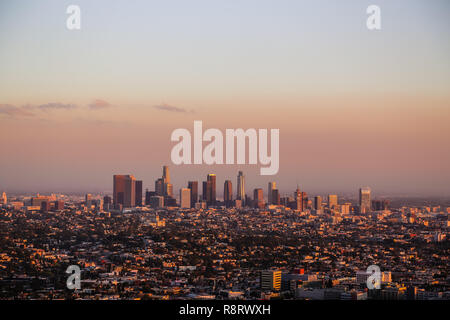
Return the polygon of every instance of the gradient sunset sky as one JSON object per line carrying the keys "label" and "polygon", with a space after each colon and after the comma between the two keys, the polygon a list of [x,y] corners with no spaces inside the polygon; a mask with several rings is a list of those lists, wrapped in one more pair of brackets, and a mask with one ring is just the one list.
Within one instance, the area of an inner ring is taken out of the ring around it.
{"label": "gradient sunset sky", "polygon": [[[296,186],[312,194],[355,192],[361,186],[370,186],[375,194],[450,195],[450,1],[388,0],[327,0],[254,0],[62,1],[2,0],[0,4],[0,191],[57,192],[75,191],[92,192],[112,190],[112,174],[132,174],[144,181],[144,187],[153,190],[155,179],[162,175],[162,164],[169,164],[176,194],[190,180],[205,180],[208,173],[217,173],[218,197],[222,196],[224,179],[232,179],[235,194],[237,170],[243,170],[247,177],[247,194],[257,187],[267,189],[268,181],[276,181],[283,194],[293,192]],[[177,128],[192,129],[194,120],[202,120],[204,128],[280,128],[280,170],[276,176],[259,176],[259,166],[174,166],[170,159],[170,133]],[[371,3],[381,7],[382,31],[369,31],[366,27],[366,9]],[[81,7],[81,30],[69,31],[66,27],[66,9],[71,3]]]}

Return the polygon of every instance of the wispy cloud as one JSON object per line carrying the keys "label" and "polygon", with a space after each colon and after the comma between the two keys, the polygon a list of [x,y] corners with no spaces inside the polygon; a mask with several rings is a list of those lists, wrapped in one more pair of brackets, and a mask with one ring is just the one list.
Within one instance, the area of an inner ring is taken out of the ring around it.
{"label": "wispy cloud", "polygon": [[37,105],[33,105],[27,104],[29,105],[18,106],[7,104],[0,104],[0,113],[12,117],[24,117],[35,116],[40,111],[44,111],[45,113],[49,112],[53,110],[69,110],[74,109],[79,107],[74,104],[67,104],[56,102],[51,102],[44,104]]}
{"label": "wispy cloud", "polygon": [[67,104],[56,102],[50,102],[50,103],[39,105],[35,107],[41,110],[48,110],[61,109],[66,110],[78,108],[77,107],[75,104]]}
{"label": "wispy cloud", "polygon": [[173,106],[166,104],[163,104],[159,105],[154,105],[153,108],[160,110],[172,112],[181,113],[185,113],[189,112],[193,113],[195,111],[190,111],[184,108]]}
{"label": "wispy cloud", "polygon": [[31,116],[35,116],[35,114],[27,110],[27,108],[21,107],[17,107],[12,105],[6,104],[0,104],[0,114],[3,114],[12,117],[19,116],[23,116],[27,117]]}
{"label": "wispy cloud", "polygon": [[96,110],[108,108],[112,106],[109,102],[106,101],[101,99],[97,99],[87,106],[92,110]]}

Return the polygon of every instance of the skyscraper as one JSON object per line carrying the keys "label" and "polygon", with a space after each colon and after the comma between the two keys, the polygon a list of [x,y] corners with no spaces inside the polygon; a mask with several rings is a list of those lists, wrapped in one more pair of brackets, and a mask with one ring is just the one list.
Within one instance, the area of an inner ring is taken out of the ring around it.
{"label": "skyscraper", "polygon": [[198,181],[189,181],[188,183],[188,187],[191,191],[191,207],[193,207],[194,208],[196,203],[198,202]]}
{"label": "skyscraper", "polygon": [[235,199],[243,201],[245,200],[245,176],[244,176],[242,171],[239,171],[237,178],[237,198]]}
{"label": "skyscraper", "polygon": [[170,176],[169,167],[167,166],[163,166],[163,178],[165,183],[170,183]]}
{"label": "skyscraper", "polygon": [[329,195],[328,196],[328,207],[331,209],[336,206],[338,205],[338,199],[337,195],[333,195],[331,194]]}
{"label": "skyscraper", "polygon": [[5,192],[2,193],[2,199],[1,197],[3,204],[5,204],[6,206],[7,202],[7,196]]}
{"label": "skyscraper", "polygon": [[322,197],[320,196],[315,196],[314,199],[314,206],[315,210],[322,210]]}
{"label": "skyscraper", "polygon": [[301,195],[302,193],[302,211],[303,211],[309,208],[309,203],[308,196],[306,192],[302,192]]}
{"label": "skyscraper", "polygon": [[106,195],[103,198],[104,206],[104,210],[105,210],[109,211],[111,208],[112,200],[110,196]]}
{"label": "skyscraper", "polygon": [[268,203],[271,204],[272,204],[272,190],[276,189],[276,182],[269,182],[268,185]]}
{"label": "skyscraper", "polygon": [[85,205],[88,209],[89,208],[92,206],[92,195],[90,194],[86,194],[85,197]]}
{"label": "skyscraper", "polygon": [[136,183],[135,190],[135,205],[138,206],[142,206],[143,191],[142,189],[143,184],[142,180],[138,180],[134,183]]}
{"label": "skyscraper", "polygon": [[254,195],[253,200],[255,208],[262,208],[264,207],[264,203],[263,190],[262,188],[258,188],[254,189]]}
{"label": "skyscraper", "polygon": [[146,189],[145,196],[145,205],[151,205],[151,197],[157,196],[157,193],[152,191],[148,191],[148,189]]}
{"label": "skyscraper", "polygon": [[303,191],[302,193],[297,185],[297,188],[295,192],[294,193],[294,209],[302,211],[304,210],[304,206]]}
{"label": "skyscraper", "polygon": [[223,194],[225,205],[228,207],[230,207],[232,203],[232,183],[230,180],[226,180],[224,183],[224,196]]}
{"label": "skyscraper", "polygon": [[166,196],[172,197],[173,195],[173,186],[170,182],[170,176],[169,167],[167,166],[163,166],[163,174],[162,178],[163,188],[163,195]]}
{"label": "skyscraper", "polygon": [[210,199],[210,203],[207,204],[210,205],[215,205],[216,203],[216,175],[214,174],[208,174],[207,179],[208,183],[209,181],[210,183],[208,187],[209,188],[208,191],[210,193],[209,197]]}
{"label": "skyscraper", "polygon": [[368,187],[364,187],[359,189],[359,197],[360,213],[369,213],[371,210],[371,189]]}
{"label": "skyscraper", "polygon": [[207,201],[206,202],[208,205],[211,201],[211,181],[203,181],[202,196],[203,201]]}
{"label": "skyscraper", "polygon": [[191,206],[191,189],[187,188],[183,188],[181,189],[180,190],[180,208],[190,208]]}
{"label": "skyscraper", "polygon": [[165,183],[164,186],[164,196],[171,197],[173,196],[173,185],[170,183]]}
{"label": "skyscraper", "polygon": [[278,189],[273,189],[272,192],[272,204],[276,205],[280,205],[281,201],[279,191]]}
{"label": "skyscraper", "polygon": [[134,176],[130,175],[114,175],[113,180],[113,201],[114,205],[121,205],[124,207],[135,207],[135,180]]}
{"label": "skyscraper", "polygon": [[155,189],[156,195],[160,196],[164,196],[164,183],[162,178],[160,178],[155,181]]}

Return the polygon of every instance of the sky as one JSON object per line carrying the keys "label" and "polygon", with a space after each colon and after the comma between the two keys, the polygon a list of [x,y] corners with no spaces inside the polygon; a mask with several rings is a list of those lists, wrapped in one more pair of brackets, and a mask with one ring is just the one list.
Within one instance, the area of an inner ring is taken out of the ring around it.
{"label": "sky", "polygon": [[[447,0],[345,1],[252,0],[64,1],[2,0],[0,4],[0,190],[35,192],[95,192],[112,190],[112,174],[133,174],[152,191],[165,163],[170,166],[175,190],[186,186],[188,180],[205,180],[208,173],[216,173],[219,197],[225,179],[231,179],[235,193],[237,170],[243,170],[247,177],[247,193],[259,186],[266,190],[268,181],[276,181],[282,193],[291,193],[297,186],[312,194],[355,192],[362,186],[370,186],[375,194],[416,195],[450,195],[450,4]],[[259,176],[259,166],[173,165],[170,158],[172,131],[178,128],[193,130],[193,120],[202,120],[204,128],[280,128],[280,170],[276,176]],[[366,9],[371,3],[381,7],[381,30],[371,31],[366,28]],[[81,8],[81,30],[68,30],[66,8],[73,3]]]}

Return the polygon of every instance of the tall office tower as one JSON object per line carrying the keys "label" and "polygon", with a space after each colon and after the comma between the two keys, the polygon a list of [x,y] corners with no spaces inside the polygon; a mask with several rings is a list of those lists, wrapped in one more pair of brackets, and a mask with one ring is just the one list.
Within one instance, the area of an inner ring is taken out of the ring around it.
{"label": "tall office tower", "polygon": [[335,195],[330,194],[329,196],[328,194],[328,205],[329,209],[331,209],[336,206],[338,205],[338,197],[339,196]]}
{"label": "tall office tower", "polygon": [[211,181],[203,181],[202,198],[207,204],[211,203]]}
{"label": "tall office tower", "polygon": [[244,176],[242,171],[239,171],[237,178],[237,195],[236,199],[238,200],[245,201],[245,176]]}
{"label": "tall office tower", "polygon": [[281,201],[279,191],[278,189],[273,189],[272,192],[272,204],[276,205],[280,205],[281,203]]}
{"label": "tall office tower", "polygon": [[257,208],[264,208],[264,202],[263,189],[261,188],[258,188],[254,189],[254,195],[253,199],[254,207]]}
{"label": "tall office tower", "polygon": [[224,183],[224,195],[223,195],[225,204],[228,208],[229,207],[232,205],[232,183],[230,180],[226,180]]}
{"label": "tall office tower", "polygon": [[135,205],[138,206],[142,206],[143,188],[143,184],[142,180],[137,180],[135,183]]}
{"label": "tall office tower", "polygon": [[191,206],[191,189],[187,188],[183,188],[181,189],[180,190],[180,208],[190,208]]}
{"label": "tall office tower", "polygon": [[210,197],[210,203],[207,204],[210,205],[215,205],[216,203],[216,175],[214,174],[208,174],[207,179],[208,182],[210,182],[209,192],[210,194],[209,199]]}
{"label": "tall office tower", "polygon": [[134,176],[130,175],[114,175],[113,180],[113,202],[115,206],[120,204],[124,207],[135,207],[135,180]]}
{"label": "tall office tower", "polygon": [[1,200],[2,198],[2,203],[6,205],[7,203],[7,196],[5,192],[2,193],[2,197]]}
{"label": "tall office tower", "polygon": [[263,270],[261,273],[261,277],[260,281],[261,287],[262,290],[279,291],[281,288],[281,278],[282,274],[281,270]]}
{"label": "tall office tower", "polygon": [[360,213],[369,213],[371,210],[371,191],[369,187],[364,187],[359,189],[359,197]]}
{"label": "tall office tower", "polygon": [[173,195],[173,185],[169,183],[165,183],[164,186],[164,196],[172,197]]}
{"label": "tall office tower", "polygon": [[89,208],[92,206],[92,195],[90,194],[86,194],[85,197],[85,205],[88,209]]}
{"label": "tall office tower", "polygon": [[167,166],[163,166],[163,176],[162,176],[164,192],[163,195],[166,196],[172,197],[173,195],[173,186],[170,182],[170,176],[169,167]]}
{"label": "tall office tower", "polygon": [[170,183],[170,176],[169,167],[167,166],[163,166],[163,174],[162,178],[163,176],[164,183]]}
{"label": "tall office tower", "polygon": [[294,205],[294,209],[302,211],[304,210],[303,192],[300,191],[300,190],[298,186],[296,190],[294,193],[294,200],[295,204]]}
{"label": "tall office tower", "polygon": [[[308,200],[308,196],[306,192],[302,192],[302,200],[303,198],[302,206],[302,210],[306,210],[306,209],[310,208],[309,203],[311,202]],[[311,204],[312,206],[312,201]]]}
{"label": "tall office tower", "polygon": [[107,211],[111,209],[112,202],[112,198],[109,196],[107,195],[103,197],[103,201],[104,205],[103,204],[104,210],[106,210]]}
{"label": "tall office tower", "polygon": [[315,196],[314,199],[314,206],[315,210],[322,210],[322,197],[320,196]]}
{"label": "tall office tower", "polygon": [[164,183],[162,178],[160,178],[155,181],[155,191],[158,196],[164,196]]}
{"label": "tall office tower", "polygon": [[153,191],[148,191],[148,188],[145,193],[145,205],[151,205],[151,197],[157,196],[157,193]]}
{"label": "tall office tower", "polygon": [[188,183],[188,187],[191,191],[191,207],[194,208],[195,208],[195,205],[198,201],[198,181],[189,181]]}
{"label": "tall office tower", "polygon": [[340,206],[340,211],[342,215],[346,215],[350,214],[351,203],[345,203]]}
{"label": "tall office tower", "polygon": [[263,189],[261,188],[255,188],[254,191],[254,199],[252,200],[256,201],[260,201],[263,200]]}
{"label": "tall office tower", "polygon": [[268,203],[271,204],[272,204],[272,190],[276,189],[276,182],[269,182],[268,185]]}

